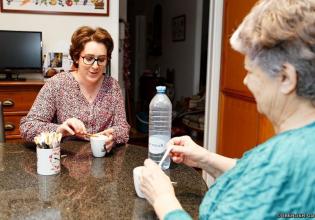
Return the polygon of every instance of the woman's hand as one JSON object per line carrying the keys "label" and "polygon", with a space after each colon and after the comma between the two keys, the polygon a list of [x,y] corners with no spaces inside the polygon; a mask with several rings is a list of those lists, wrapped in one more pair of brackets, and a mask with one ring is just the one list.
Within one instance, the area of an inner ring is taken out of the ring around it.
{"label": "woman's hand", "polygon": [[178,209],[182,209],[182,208],[175,195],[174,189],[169,178],[155,162],[150,159],[146,159],[144,163],[144,167],[142,171],[142,174],[140,178],[141,185],[141,189],[149,203],[153,206],[156,212],[160,219],[163,219],[166,214],[171,211]]}
{"label": "woman's hand", "polygon": [[114,142],[113,136],[114,130],[113,128],[109,128],[97,134],[101,134],[107,136],[108,140],[107,138],[105,149],[106,147],[106,152],[110,152],[113,147],[115,143]]}
{"label": "woman's hand", "polygon": [[76,118],[70,118],[65,121],[57,128],[56,132],[61,133],[63,137],[64,136],[67,136],[74,135],[82,137],[83,136],[86,134],[86,129],[84,123],[80,120]]}
{"label": "woman's hand", "polygon": [[175,196],[174,190],[172,185],[170,179],[155,162],[150,159],[146,159],[144,163],[144,167],[142,171],[141,180],[141,188],[147,200],[153,205],[155,201],[158,197],[162,195],[166,195]]}
{"label": "woman's hand", "polygon": [[171,159],[176,163],[183,163],[189,166],[203,168],[201,164],[208,158],[210,153],[204,148],[198,145],[188,136],[182,136],[180,137],[176,137],[171,139],[168,143],[168,147],[172,147],[172,149],[170,155]]}

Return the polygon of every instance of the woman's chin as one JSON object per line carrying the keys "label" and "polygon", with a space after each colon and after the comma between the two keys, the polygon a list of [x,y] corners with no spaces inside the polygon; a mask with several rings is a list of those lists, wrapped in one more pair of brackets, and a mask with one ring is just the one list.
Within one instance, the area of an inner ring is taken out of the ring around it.
{"label": "woman's chin", "polygon": [[98,74],[90,74],[88,75],[87,76],[87,80],[91,82],[95,82],[99,81],[102,77],[102,75]]}

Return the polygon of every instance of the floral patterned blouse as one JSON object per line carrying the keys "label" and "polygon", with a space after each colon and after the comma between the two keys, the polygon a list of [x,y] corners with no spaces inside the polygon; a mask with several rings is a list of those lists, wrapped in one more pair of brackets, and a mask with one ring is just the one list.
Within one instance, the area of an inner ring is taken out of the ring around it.
{"label": "floral patterned blouse", "polygon": [[22,118],[20,124],[20,131],[23,138],[28,141],[33,141],[34,137],[40,133],[45,131],[49,132],[56,131],[57,127],[69,118],[76,118],[82,121],[86,128],[88,133],[95,133],[100,132],[108,128],[114,128],[114,134],[113,134],[115,143],[126,143],[129,138],[129,131],[130,127],[126,120],[124,102],[118,82],[111,77],[106,76],[103,81],[102,85],[93,103],[89,103],[81,92],[79,85],[70,72],[64,72],[58,74],[47,81],[39,93],[28,115]]}

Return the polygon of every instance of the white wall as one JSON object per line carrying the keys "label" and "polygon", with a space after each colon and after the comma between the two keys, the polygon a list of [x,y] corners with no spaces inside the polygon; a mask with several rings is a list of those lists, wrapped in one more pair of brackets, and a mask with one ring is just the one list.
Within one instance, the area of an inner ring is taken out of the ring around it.
{"label": "white wall", "polygon": [[[162,12],[163,22],[162,29],[163,27],[162,52],[162,62],[161,71],[165,73],[167,68],[175,68],[175,89],[176,101],[183,97],[191,96],[199,90],[200,60],[195,58],[197,55],[200,59],[201,32],[200,27],[201,29],[202,11],[197,11],[201,9],[198,5],[202,4],[202,0],[172,0],[164,3]],[[186,32],[185,41],[172,42],[172,18],[181,15],[186,15]]]}
{"label": "white wall", "polygon": [[114,50],[112,56],[112,62],[111,71],[113,77],[117,79],[119,70],[118,65],[118,50],[119,28],[119,1],[115,0],[110,1],[109,16],[75,16],[53,15],[31,14],[4,13],[0,13],[0,30],[13,30],[42,31],[43,35],[43,54],[50,51],[68,52],[72,33],[80,26],[87,25],[94,27],[100,26],[108,30],[114,41]]}

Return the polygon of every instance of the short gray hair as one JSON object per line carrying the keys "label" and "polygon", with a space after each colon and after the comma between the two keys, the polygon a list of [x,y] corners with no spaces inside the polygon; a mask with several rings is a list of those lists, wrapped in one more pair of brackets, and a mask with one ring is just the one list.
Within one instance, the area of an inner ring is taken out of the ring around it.
{"label": "short gray hair", "polygon": [[315,0],[259,0],[248,15],[244,19],[232,36],[230,40],[232,47],[236,50],[246,55],[266,72],[272,76],[276,75],[283,69],[283,64],[287,62],[294,66],[297,74],[297,86],[296,90],[298,95],[310,100],[315,104],[315,12]]}
{"label": "short gray hair", "polygon": [[263,70],[271,76],[276,76],[282,69],[284,63],[289,63],[294,66],[297,74],[297,86],[296,90],[298,95],[308,99],[315,103],[315,47],[310,47],[304,43],[300,41],[296,41],[290,42],[286,41],[279,44],[271,48],[264,48],[260,50],[257,54],[253,54],[249,57]]}

